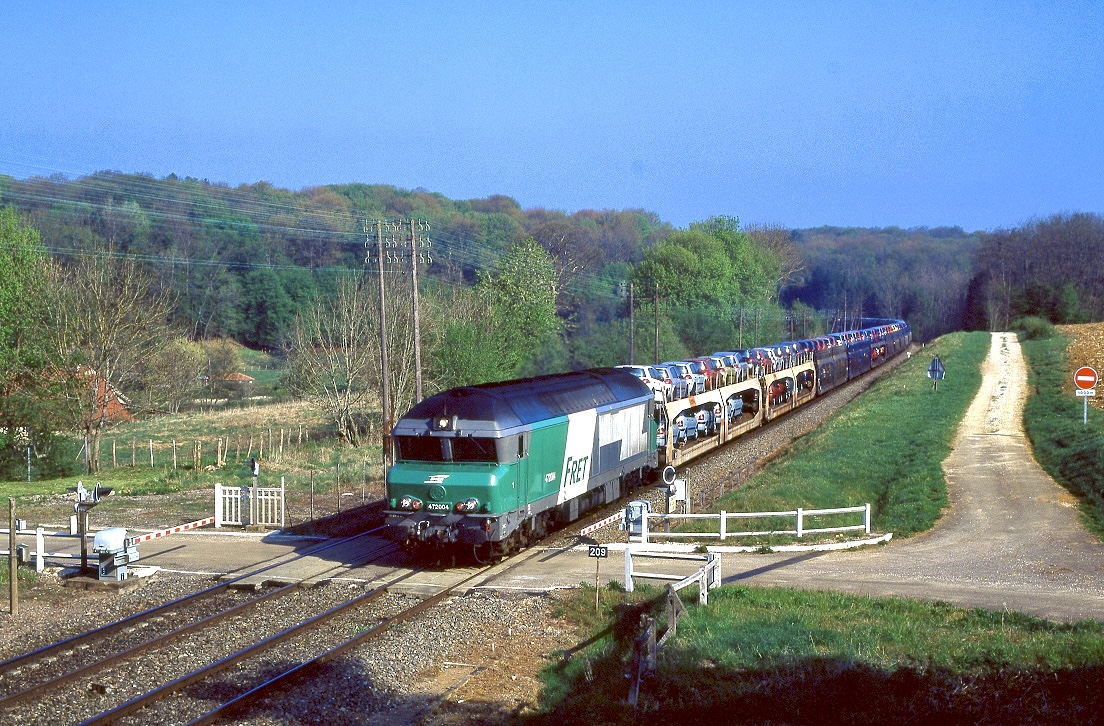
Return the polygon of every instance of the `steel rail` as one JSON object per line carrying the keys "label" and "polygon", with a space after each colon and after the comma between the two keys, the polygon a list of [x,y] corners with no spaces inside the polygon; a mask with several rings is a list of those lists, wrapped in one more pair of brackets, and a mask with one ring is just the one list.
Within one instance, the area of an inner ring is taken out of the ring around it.
{"label": "steel rail", "polygon": [[409,620],[438,604],[452,593],[455,589],[484,574],[489,567],[477,572],[403,611],[360,633],[314,658],[299,664],[189,722],[186,726],[199,726],[213,723],[224,718],[232,718],[238,716],[256,701],[277,690],[308,676],[311,670],[342,655],[351,649],[377,637],[392,626]]}
{"label": "steel rail", "polygon": [[[261,596],[239,604],[168,633],[163,634],[133,647],[81,667],[50,680],[0,699],[0,710],[5,710],[49,689],[63,685],[85,674],[99,670],[157,647],[162,646],[189,633],[211,625],[232,615],[271,599],[289,594],[297,587],[299,583],[290,583]],[[351,566],[359,566],[379,556],[390,554],[396,548],[389,546],[385,546],[349,563],[340,563],[310,577]]]}
{"label": "steel rail", "polygon": [[297,586],[287,585],[261,596],[242,603],[139,644],[131,648],[86,665],[52,679],[0,699],[0,710],[4,710],[53,688],[61,686],[88,673],[105,668],[123,660],[168,643],[193,631],[201,629],[230,616],[269,600],[289,594]]}
{"label": "steel rail", "polygon": [[288,563],[296,559],[314,554],[377,531],[382,528],[376,528],[333,542],[326,542],[300,553],[292,553],[286,560],[269,564],[262,568],[235,577],[208,588],[162,604],[88,631],[70,637],[9,659],[0,663],[0,673],[6,673],[35,659],[43,658],[56,652],[71,649],[77,645],[93,638],[106,636],[125,628],[132,624],[163,612],[169,611],[193,600],[206,598],[243,579]]}
{"label": "steel rail", "polygon": [[302,622],[284,629],[254,644],[199,669],[193,671],[132,699],[114,708],[84,721],[78,726],[91,726],[111,723],[192,684],[216,674],[243,660],[265,652],[299,634],[328,621],[341,614],[373,601],[385,594],[389,587],[414,575],[417,571],[412,571],[391,582],[331,608]]}

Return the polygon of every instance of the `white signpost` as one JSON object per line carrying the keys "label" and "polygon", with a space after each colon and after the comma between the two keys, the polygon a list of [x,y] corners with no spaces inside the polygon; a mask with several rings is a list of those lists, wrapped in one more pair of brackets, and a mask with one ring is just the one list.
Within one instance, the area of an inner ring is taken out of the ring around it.
{"label": "white signpost", "polygon": [[1088,397],[1095,396],[1095,387],[1098,381],[1098,375],[1095,369],[1086,366],[1078,369],[1074,374],[1074,382],[1076,389],[1076,395],[1083,398],[1083,425],[1087,425],[1087,419]]}

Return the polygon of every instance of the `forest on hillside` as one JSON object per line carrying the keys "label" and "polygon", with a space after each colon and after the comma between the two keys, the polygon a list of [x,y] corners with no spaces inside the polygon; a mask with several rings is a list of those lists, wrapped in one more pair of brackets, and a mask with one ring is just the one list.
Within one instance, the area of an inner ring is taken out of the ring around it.
{"label": "forest on hillside", "polygon": [[[416,385],[413,362],[419,352],[424,393],[459,385],[632,361],[667,360],[817,334],[854,325],[863,318],[900,317],[910,321],[921,340],[960,328],[1006,327],[1022,315],[1039,315],[1062,323],[1102,318],[1104,293],[1092,266],[1104,245],[1104,220],[1092,214],[1060,215],[1007,230],[967,233],[959,228],[822,228],[790,230],[776,225],[748,225],[731,216],[716,216],[679,229],[646,210],[528,210],[506,195],[456,201],[432,192],[362,184],[331,185],[291,191],[263,182],[235,187],[191,178],[103,172],[75,179],[0,177],[0,268],[0,413],[8,439],[15,431],[102,430],[105,421],[93,422],[94,406],[44,406],[52,395],[72,402],[72,386],[89,388],[72,372],[93,370],[143,411],[175,411],[194,391],[194,381],[227,368],[228,338],[284,359],[288,390],[318,400],[342,437],[354,444],[380,425],[378,408],[380,288],[387,301],[392,417],[414,401]],[[418,242],[419,325],[414,324],[408,221]],[[149,327],[129,340],[114,334]],[[380,280],[378,250],[384,249],[385,274]]]}

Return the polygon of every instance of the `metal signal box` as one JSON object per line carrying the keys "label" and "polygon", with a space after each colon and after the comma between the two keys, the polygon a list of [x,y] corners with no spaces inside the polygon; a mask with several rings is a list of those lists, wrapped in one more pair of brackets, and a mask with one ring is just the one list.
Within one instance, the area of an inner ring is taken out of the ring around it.
{"label": "metal signal box", "polygon": [[127,540],[127,530],[123,528],[109,528],[96,533],[93,542],[93,553],[98,554],[98,574],[97,579],[118,581],[126,580],[128,576],[127,569],[128,564],[139,559],[138,550]]}

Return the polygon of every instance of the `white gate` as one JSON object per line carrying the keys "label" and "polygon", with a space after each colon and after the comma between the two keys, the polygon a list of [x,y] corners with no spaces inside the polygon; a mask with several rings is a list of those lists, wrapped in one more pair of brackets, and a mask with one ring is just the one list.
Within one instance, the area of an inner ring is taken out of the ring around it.
{"label": "white gate", "polygon": [[251,524],[282,529],[285,525],[285,483],[282,477],[280,487],[230,487],[215,483],[215,526],[220,527],[225,524],[242,526]]}
{"label": "white gate", "polygon": [[267,488],[258,487],[253,489],[254,495],[251,499],[252,505],[252,523],[263,526],[283,528],[285,521],[285,484],[282,476],[280,488],[271,487]]}
{"label": "white gate", "polygon": [[215,489],[215,527],[220,528],[223,524],[238,525],[243,525],[242,512],[242,499],[243,487],[228,487],[216,482]]}

